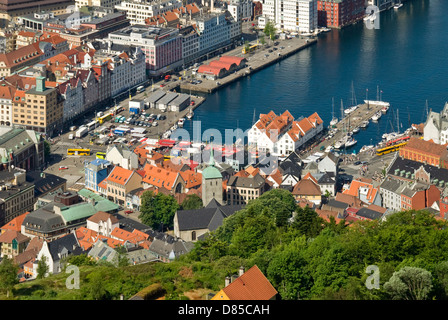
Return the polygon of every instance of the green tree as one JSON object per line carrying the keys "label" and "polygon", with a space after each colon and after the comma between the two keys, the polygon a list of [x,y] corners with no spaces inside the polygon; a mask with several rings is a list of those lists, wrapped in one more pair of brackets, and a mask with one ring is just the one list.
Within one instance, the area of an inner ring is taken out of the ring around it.
{"label": "green tree", "polygon": [[51,144],[46,140],[44,140],[44,157],[47,159],[51,154]]}
{"label": "green tree", "polygon": [[101,271],[95,271],[86,276],[87,281],[88,279],[88,284],[89,285],[85,286],[85,289],[90,296],[92,300],[108,300],[110,299],[110,295],[105,286],[104,276]]}
{"label": "green tree", "polygon": [[41,279],[45,278],[49,270],[49,267],[46,261],[47,261],[47,257],[46,256],[42,256],[40,260],[38,261],[37,270],[37,279]]}
{"label": "green tree", "polygon": [[119,246],[114,249],[118,252],[118,267],[124,267],[130,265],[129,259],[128,259],[126,254],[126,250],[123,246]]}
{"label": "green tree", "polygon": [[265,37],[263,36],[262,35],[259,39],[259,42],[262,44],[260,45],[265,45],[266,43]]}
{"label": "green tree", "polygon": [[316,237],[324,227],[324,220],[320,217],[318,215],[314,210],[307,206],[304,208],[297,207],[296,214],[294,217],[293,228],[297,229],[300,233],[309,237]]}
{"label": "green tree", "polygon": [[182,210],[190,210],[199,209],[203,207],[203,203],[201,197],[195,194],[190,194],[182,201],[181,206]]}
{"label": "green tree", "polygon": [[273,41],[274,40],[275,40],[276,29],[274,23],[272,21],[268,21],[270,22],[267,22],[263,31],[268,38]]}
{"label": "green tree", "polygon": [[432,281],[432,276],[430,272],[424,269],[415,267],[404,267],[393,274],[389,281],[384,284],[385,291],[395,300],[423,300],[427,299],[429,294],[431,291],[433,286]]}
{"label": "green tree", "polygon": [[156,195],[151,191],[147,191],[142,194],[141,201],[141,213],[139,217],[143,223],[148,225],[155,229],[166,228],[171,228],[173,225],[173,219],[175,214],[179,207],[177,202],[174,197],[160,193]]}
{"label": "green tree", "polygon": [[309,291],[312,284],[312,280],[309,273],[307,271],[307,262],[302,254],[302,250],[306,245],[305,238],[299,238],[291,243],[283,250],[277,252],[272,259],[267,270],[267,276],[274,286],[279,292],[283,300],[290,300],[305,299],[309,297]]}
{"label": "green tree", "polygon": [[80,254],[82,255],[70,256],[67,260],[67,262],[70,264],[78,266],[78,267],[83,265],[87,266],[91,266],[96,265],[96,261],[95,261],[90,257],[86,254]]}
{"label": "green tree", "polygon": [[18,278],[18,274],[19,268],[12,260],[7,257],[3,257],[3,258],[0,264],[0,289],[6,292],[8,299],[15,285],[19,282]]}

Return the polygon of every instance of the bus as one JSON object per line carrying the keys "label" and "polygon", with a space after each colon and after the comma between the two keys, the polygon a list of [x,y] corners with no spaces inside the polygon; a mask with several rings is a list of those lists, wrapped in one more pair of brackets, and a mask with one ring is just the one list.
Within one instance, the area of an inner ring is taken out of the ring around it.
{"label": "bus", "polygon": [[111,119],[112,118],[112,114],[110,113],[108,113],[102,116],[98,117],[98,120],[99,124],[103,124],[105,122]]}
{"label": "bus", "polygon": [[89,149],[67,149],[67,155],[74,155],[89,156],[91,154],[91,150]]}
{"label": "bus", "polygon": [[242,50],[242,53],[245,54],[252,52],[253,52],[260,46],[257,44],[253,45],[252,45],[248,47],[245,46]]}
{"label": "bus", "polygon": [[96,158],[99,159],[105,159],[106,155],[106,153],[104,152],[97,152],[96,154]]}
{"label": "bus", "polygon": [[376,151],[376,155],[380,156],[383,155],[393,152],[397,151],[398,150],[403,146],[407,144],[407,142],[403,142],[401,143],[397,143],[399,144],[392,145],[377,149]]}
{"label": "bus", "polygon": [[96,120],[93,120],[93,121],[87,124],[86,125],[86,126],[89,131],[95,128],[96,122]]}

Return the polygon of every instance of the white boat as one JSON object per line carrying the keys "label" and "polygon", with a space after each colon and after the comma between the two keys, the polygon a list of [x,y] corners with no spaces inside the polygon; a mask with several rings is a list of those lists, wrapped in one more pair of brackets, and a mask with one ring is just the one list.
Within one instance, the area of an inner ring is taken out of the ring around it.
{"label": "white boat", "polygon": [[337,124],[338,122],[338,118],[334,116],[334,98],[332,98],[332,120],[330,121],[330,125],[331,127]]}
{"label": "white boat", "polygon": [[180,120],[179,118],[177,125],[178,123],[178,127],[182,128],[184,124],[185,120],[185,118],[181,118]]}
{"label": "white boat", "polygon": [[373,122],[377,122],[381,117],[381,113],[379,112],[376,113],[376,114],[371,117],[373,118],[371,118]]}
{"label": "white boat", "polygon": [[344,112],[345,114],[349,114],[355,111],[358,107],[359,106],[352,106],[352,107],[345,109]]}
{"label": "white boat", "polygon": [[325,150],[326,153],[329,153],[333,151],[334,149],[334,147],[330,145],[331,146],[328,146]]}
{"label": "white boat", "polygon": [[187,119],[190,120],[193,118],[194,114],[194,113],[191,108],[190,109],[186,116]]}
{"label": "white boat", "polygon": [[366,128],[368,126],[369,122],[370,121],[367,120],[363,121],[360,125],[361,128]]}
{"label": "white boat", "polygon": [[337,141],[334,145],[335,150],[336,149],[340,149],[344,147],[345,146],[345,142],[342,140]]}
{"label": "white boat", "polygon": [[358,141],[353,138],[351,138],[345,143],[345,147],[350,147],[356,144],[357,142]]}
{"label": "white boat", "polygon": [[386,106],[384,106],[381,110],[382,113],[384,114],[388,111],[389,107],[387,104]]}
{"label": "white boat", "polygon": [[364,145],[360,150],[359,152],[364,152],[374,148],[374,146],[372,145]]}
{"label": "white boat", "polygon": [[361,130],[360,129],[359,127],[355,127],[352,131],[352,133],[357,133]]}

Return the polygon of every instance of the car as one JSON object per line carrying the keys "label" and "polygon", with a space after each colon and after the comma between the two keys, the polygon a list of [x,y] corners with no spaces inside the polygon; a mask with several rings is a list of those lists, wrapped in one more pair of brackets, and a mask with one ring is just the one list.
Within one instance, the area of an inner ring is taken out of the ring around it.
{"label": "car", "polygon": [[161,83],[160,87],[164,87],[166,85],[162,84]]}
{"label": "car", "polygon": [[59,170],[63,170],[70,169],[66,166],[61,166],[60,165]]}
{"label": "car", "polygon": [[363,165],[367,165],[368,163],[368,161],[362,161],[361,164]]}
{"label": "car", "polygon": [[269,49],[268,52],[271,53],[274,51],[271,49]]}
{"label": "car", "polygon": [[360,165],[361,163],[361,161],[358,161],[354,162],[354,165]]}
{"label": "car", "polygon": [[133,213],[133,210],[127,210],[123,213],[128,214]]}

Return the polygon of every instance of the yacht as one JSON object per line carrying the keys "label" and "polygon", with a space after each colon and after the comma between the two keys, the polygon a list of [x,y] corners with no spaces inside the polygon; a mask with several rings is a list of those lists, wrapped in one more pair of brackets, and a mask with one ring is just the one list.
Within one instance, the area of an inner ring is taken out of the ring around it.
{"label": "yacht", "polygon": [[369,122],[370,121],[367,120],[363,121],[360,125],[361,128],[366,128],[368,126]]}
{"label": "yacht", "polygon": [[185,120],[186,119],[182,118],[178,120],[178,124],[177,122],[179,128],[182,128],[184,124]]}
{"label": "yacht", "polygon": [[355,127],[352,131],[352,133],[357,133],[361,130],[360,129],[359,127]]}
{"label": "yacht", "polygon": [[364,152],[369,150],[375,147],[372,145],[364,145],[360,150],[359,152]]}
{"label": "yacht", "polygon": [[357,140],[356,140],[352,137],[351,136],[345,144],[345,147],[350,147],[356,144],[357,142]]}
{"label": "yacht", "polygon": [[330,145],[327,147],[326,146],[325,152],[328,153],[332,152],[334,149],[334,147]]}
{"label": "yacht", "polygon": [[193,118],[194,114],[191,108],[190,109],[186,116],[187,119],[190,120]]}
{"label": "yacht", "polygon": [[349,114],[355,111],[358,107],[359,106],[352,106],[352,107],[345,109],[344,112],[345,114]]}
{"label": "yacht", "polygon": [[385,105],[381,110],[382,113],[385,114],[386,114],[387,110],[388,112],[389,106],[387,105]]}
{"label": "yacht", "polygon": [[332,120],[330,122],[330,126],[332,127],[338,123],[338,118],[334,116],[334,97],[332,100]]}
{"label": "yacht", "polygon": [[381,114],[382,113],[378,112],[374,115],[373,115],[371,119],[372,119],[372,121],[376,122],[381,118]]}

